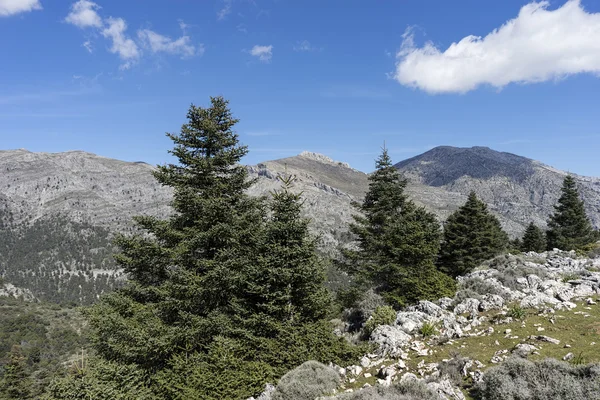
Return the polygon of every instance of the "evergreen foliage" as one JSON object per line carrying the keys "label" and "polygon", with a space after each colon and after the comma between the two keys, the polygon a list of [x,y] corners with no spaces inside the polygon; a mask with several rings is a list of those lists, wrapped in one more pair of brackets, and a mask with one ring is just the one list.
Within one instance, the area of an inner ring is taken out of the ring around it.
{"label": "evergreen foliage", "polygon": [[526,252],[534,251],[535,252],[542,252],[546,250],[546,240],[545,233],[538,227],[532,222],[531,222],[526,229],[524,235],[522,239],[521,247],[521,251]]}
{"label": "evergreen foliage", "polygon": [[572,176],[568,175],[564,179],[561,191],[561,196],[555,206],[555,211],[550,217],[548,222],[547,241],[547,245],[548,249],[558,248],[566,251],[580,249],[598,240],[598,232],[594,231],[586,215],[583,200],[580,200],[575,180]]}
{"label": "evergreen foliage", "polygon": [[31,381],[26,372],[26,357],[22,354],[20,346],[14,344],[8,356],[8,361],[4,366],[3,378],[0,382],[0,399],[22,399],[26,400],[31,398]]}
{"label": "evergreen foliage", "polygon": [[434,215],[415,205],[405,194],[406,181],[393,165],[385,147],[382,154],[376,161],[376,170],[369,178],[369,189],[362,204],[354,204],[363,214],[354,216],[355,222],[349,227],[357,239],[358,250],[344,250],[343,266],[355,279],[358,284],[373,285],[389,304],[397,308],[423,299],[435,300],[441,297],[453,295],[455,287],[454,281],[436,269],[434,262],[439,249],[440,233],[439,224]]}
{"label": "evergreen foliage", "polygon": [[485,203],[478,199],[475,193],[471,192],[466,203],[455,212],[449,216],[444,226],[444,233],[438,262],[442,270],[454,277],[468,273],[478,266],[481,262],[496,256],[508,247],[508,236],[502,229],[500,223],[496,217],[489,212]]}
{"label": "evergreen foliage", "polygon": [[308,221],[300,216],[302,205],[301,195],[292,193],[293,177],[282,177],[283,190],[274,192],[271,200],[250,197],[245,191],[253,184],[240,161],[248,150],[239,144],[233,128],[236,123],[224,98],[215,97],[208,108],[191,106],[180,134],[167,134],[176,145],[171,152],[179,163],[160,166],[154,175],[158,181],[173,188],[173,215],[165,220],[147,216],[135,218],[142,231],[134,236],[118,236],[116,242],[122,250],[116,259],[129,275],[130,281],[127,286],[103,298],[86,312],[92,332],[91,339],[103,369],[130,369],[135,372],[131,381],[116,385],[113,378],[104,378],[93,365],[84,374],[71,376],[58,383],[53,392],[54,399],[62,398],[83,382],[90,393],[104,387],[118,398],[136,398],[147,389],[163,399],[243,399],[259,393],[267,381],[273,381],[292,368],[310,359],[343,364],[355,358],[360,351],[334,335],[331,326],[322,319],[329,309],[330,298],[323,286],[325,275],[323,265],[316,252],[315,239],[308,233]]}

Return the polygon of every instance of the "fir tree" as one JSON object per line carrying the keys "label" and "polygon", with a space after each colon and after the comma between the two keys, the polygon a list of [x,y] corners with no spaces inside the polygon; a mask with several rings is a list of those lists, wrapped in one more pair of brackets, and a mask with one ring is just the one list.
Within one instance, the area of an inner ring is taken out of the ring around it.
{"label": "fir tree", "polygon": [[448,274],[455,277],[470,272],[483,261],[491,258],[505,250],[508,244],[508,236],[502,229],[498,219],[489,212],[485,203],[478,199],[475,193],[471,192],[466,203],[455,212],[449,216],[445,224],[442,244],[439,259],[440,268]]}
{"label": "fir tree", "polygon": [[362,204],[354,204],[363,214],[354,216],[355,223],[350,226],[351,231],[357,238],[358,250],[345,250],[343,266],[354,277],[355,282],[371,285],[395,308],[424,299],[434,300],[454,292],[454,281],[437,270],[433,262],[439,249],[440,233],[439,224],[434,215],[415,205],[405,194],[406,181],[393,165],[386,148],[376,162],[376,170],[369,178],[369,189]]}
{"label": "fir tree", "polygon": [[[310,359],[342,364],[355,357],[358,351],[333,333],[332,327],[322,318],[328,309],[329,297],[322,285],[324,278],[322,265],[316,254],[315,240],[308,232],[308,221],[300,217],[302,203],[300,195],[290,192],[291,180],[284,180],[284,189],[274,193],[269,207],[264,198],[252,198],[245,193],[254,181],[248,179],[246,168],[238,164],[248,150],[239,144],[233,128],[237,120],[233,118],[225,99],[211,97],[211,108],[191,107],[180,134],[167,134],[176,143],[173,152],[179,163],[159,167],[155,176],[161,183],[173,189],[173,214],[166,220],[146,216],[135,219],[142,232],[133,236],[119,236],[116,241],[122,251],[116,258],[131,279],[125,287],[103,298],[86,312],[92,331],[92,344],[100,359],[82,377],[68,377],[54,384],[51,399],[67,399],[74,392],[92,393],[99,398],[145,398],[139,394],[151,392],[161,399],[200,398],[204,399],[247,398],[260,392],[266,382],[273,382],[290,368]],[[131,378],[123,381],[121,371],[127,371]],[[231,382],[243,382],[243,386],[237,387]]]}
{"label": "fir tree", "polygon": [[548,221],[547,242],[548,249],[558,248],[566,251],[575,249],[579,249],[598,240],[598,234],[593,229],[586,215],[583,201],[579,197],[575,179],[568,174],[564,179],[560,197],[555,207],[555,211]]}
{"label": "fir tree", "polygon": [[546,241],[545,234],[542,229],[541,229],[532,222],[531,222],[526,229],[522,240],[521,247],[521,251],[526,252],[534,251],[535,252],[543,252],[546,248]]}
{"label": "fir tree", "polygon": [[4,367],[4,375],[2,381],[0,381],[0,399],[29,399],[31,395],[31,385],[32,383],[26,371],[26,357],[22,354],[20,346],[14,345],[8,355],[8,360]]}
{"label": "fir tree", "polygon": [[259,257],[248,280],[249,286],[246,292],[251,304],[256,305],[252,312],[264,326],[267,318],[283,323],[299,324],[318,321],[324,317],[330,304],[330,298],[324,285],[325,279],[325,267],[316,250],[317,238],[312,236],[308,231],[309,220],[301,216],[303,203],[302,194],[293,192],[293,184],[297,177],[286,174],[278,176],[283,188],[273,192],[270,207],[271,214],[264,231],[264,239],[258,252]]}

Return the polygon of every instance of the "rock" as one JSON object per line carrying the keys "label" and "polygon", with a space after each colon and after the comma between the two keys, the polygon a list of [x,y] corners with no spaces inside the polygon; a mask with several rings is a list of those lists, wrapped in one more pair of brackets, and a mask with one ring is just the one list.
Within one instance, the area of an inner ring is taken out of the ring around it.
{"label": "rock", "polygon": [[371,363],[370,359],[367,357],[365,356],[361,358],[360,363],[363,368],[368,368]]}
{"label": "rock", "polygon": [[546,342],[558,345],[559,343],[560,345],[560,340],[552,338],[548,336],[542,335],[538,335],[540,336],[530,336],[529,339],[531,339]]}
{"label": "rock", "polygon": [[444,310],[448,310],[451,306],[454,300],[448,297],[445,297],[438,300],[438,301],[440,308]]}
{"label": "rock", "polygon": [[419,311],[425,314],[436,318],[442,316],[444,312],[441,307],[429,301],[420,301],[417,305],[409,307],[407,311]]}
{"label": "rock", "polygon": [[407,372],[408,373],[403,374],[401,378],[400,377],[400,382],[405,382],[409,380],[419,380],[419,379],[415,374]]}
{"label": "rock", "polygon": [[392,357],[395,357],[402,353],[402,348],[408,345],[412,338],[409,334],[405,333],[399,326],[380,325],[372,333],[370,337],[370,341],[378,344],[381,352],[385,355]]}
{"label": "rock", "polygon": [[479,310],[480,302],[479,300],[472,298],[467,298],[455,307],[454,313],[458,315],[467,313],[473,316],[477,315]]}
{"label": "rock", "polygon": [[533,274],[531,274],[527,276],[527,280],[529,288],[533,290],[538,290],[538,289],[543,283],[542,279],[538,276]]}
{"label": "rock", "polygon": [[512,349],[512,354],[518,355],[519,356],[525,358],[534,352],[534,351],[539,350],[536,346],[530,344],[522,343],[521,344],[517,344],[513,350]]}
{"label": "rock", "polygon": [[537,293],[528,295],[521,300],[520,305],[523,308],[538,308],[543,306],[547,304],[558,304],[559,300],[544,293],[535,292]]}
{"label": "rock", "polygon": [[596,303],[592,298],[588,298],[587,300],[586,298],[586,304],[591,305],[595,305]]}
{"label": "rock", "polygon": [[358,376],[362,374],[363,370],[363,368],[359,366],[355,365],[353,366],[348,367],[348,372],[354,376]]}
{"label": "rock", "polygon": [[500,309],[502,308],[504,304],[504,300],[501,296],[493,294],[489,295],[485,295],[479,306],[480,311],[484,311],[482,312],[488,311],[494,309]]}
{"label": "rock", "polygon": [[372,374],[368,373],[365,373],[364,376],[364,378],[368,378],[367,379],[372,377]]}
{"label": "rock", "polygon": [[427,384],[428,388],[439,396],[440,400],[465,400],[465,397],[461,390],[453,385],[449,379],[445,379],[438,382],[431,382]]}
{"label": "rock", "polygon": [[562,359],[564,360],[562,361],[570,361],[574,358],[574,354],[570,352],[569,353],[565,355]]}

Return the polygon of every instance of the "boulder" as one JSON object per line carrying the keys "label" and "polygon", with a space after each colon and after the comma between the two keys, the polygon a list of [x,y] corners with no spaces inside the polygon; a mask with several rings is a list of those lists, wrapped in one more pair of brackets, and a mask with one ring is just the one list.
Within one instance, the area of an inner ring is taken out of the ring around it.
{"label": "boulder", "polygon": [[400,326],[380,325],[372,333],[370,337],[370,341],[378,344],[381,352],[385,355],[392,357],[398,356],[402,352],[402,348],[406,346],[410,343],[412,336],[406,333]]}

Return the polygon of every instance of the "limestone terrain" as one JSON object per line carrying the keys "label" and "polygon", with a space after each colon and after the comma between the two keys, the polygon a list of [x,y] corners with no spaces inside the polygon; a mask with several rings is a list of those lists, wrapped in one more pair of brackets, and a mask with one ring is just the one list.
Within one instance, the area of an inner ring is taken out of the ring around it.
{"label": "limestone terrain", "polygon": [[[600,258],[579,257],[573,252],[556,251],[551,252],[504,255],[485,263],[474,272],[459,278],[459,290],[454,298],[442,298],[435,302],[424,301],[398,312],[393,325],[380,325],[370,334],[369,341],[375,345],[372,353],[365,354],[358,364],[343,368],[333,364],[329,365],[343,377],[335,398],[343,399],[344,393],[353,393],[373,387],[385,387],[408,380],[421,380],[443,400],[469,399],[470,389],[480,382],[488,368],[498,365],[510,357],[519,357],[534,360],[553,358],[577,365],[600,362],[600,325],[598,321],[600,317]],[[351,325],[340,322],[337,334],[352,340],[361,334],[351,332]],[[270,385],[260,399],[267,400],[274,387]],[[365,394],[362,398],[377,398]]]}
{"label": "limestone terrain", "polygon": [[[110,241],[114,232],[131,232],[133,228],[131,216],[145,214],[166,217],[169,213],[170,189],[159,185],[152,176],[153,166],[140,162],[125,162],[78,151],[59,153],[33,153],[26,150],[0,151],[0,248],[0,271],[8,281],[45,299],[89,302],[123,278],[112,262]],[[533,221],[543,226],[558,196],[565,173],[523,157],[482,148],[463,149],[450,147],[440,147],[396,165],[409,180],[407,191],[412,199],[435,213],[441,221],[465,202],[469,191],[474,190],[486,201],[511,236],[519,236],[529,222]],[[297,177],[295,189],[303,193],[305,200],[305,213],[312,221],[312,230],[321,236],[321,248],[325,253],[334,254],[340,245],[352,239],[347,230],[355,210],[351,205],[353,201],[361,201],[368,187],[368,175],[320,154],[305,152],[297,156],[247,166],[250,176],[257,179],[257,184],[249,190],[251,195],[267,195],[281,187],[277,176],[286,172]],[[588,209],[588,214],[597,227],[600,222],[600,179],[576,176]]]}

